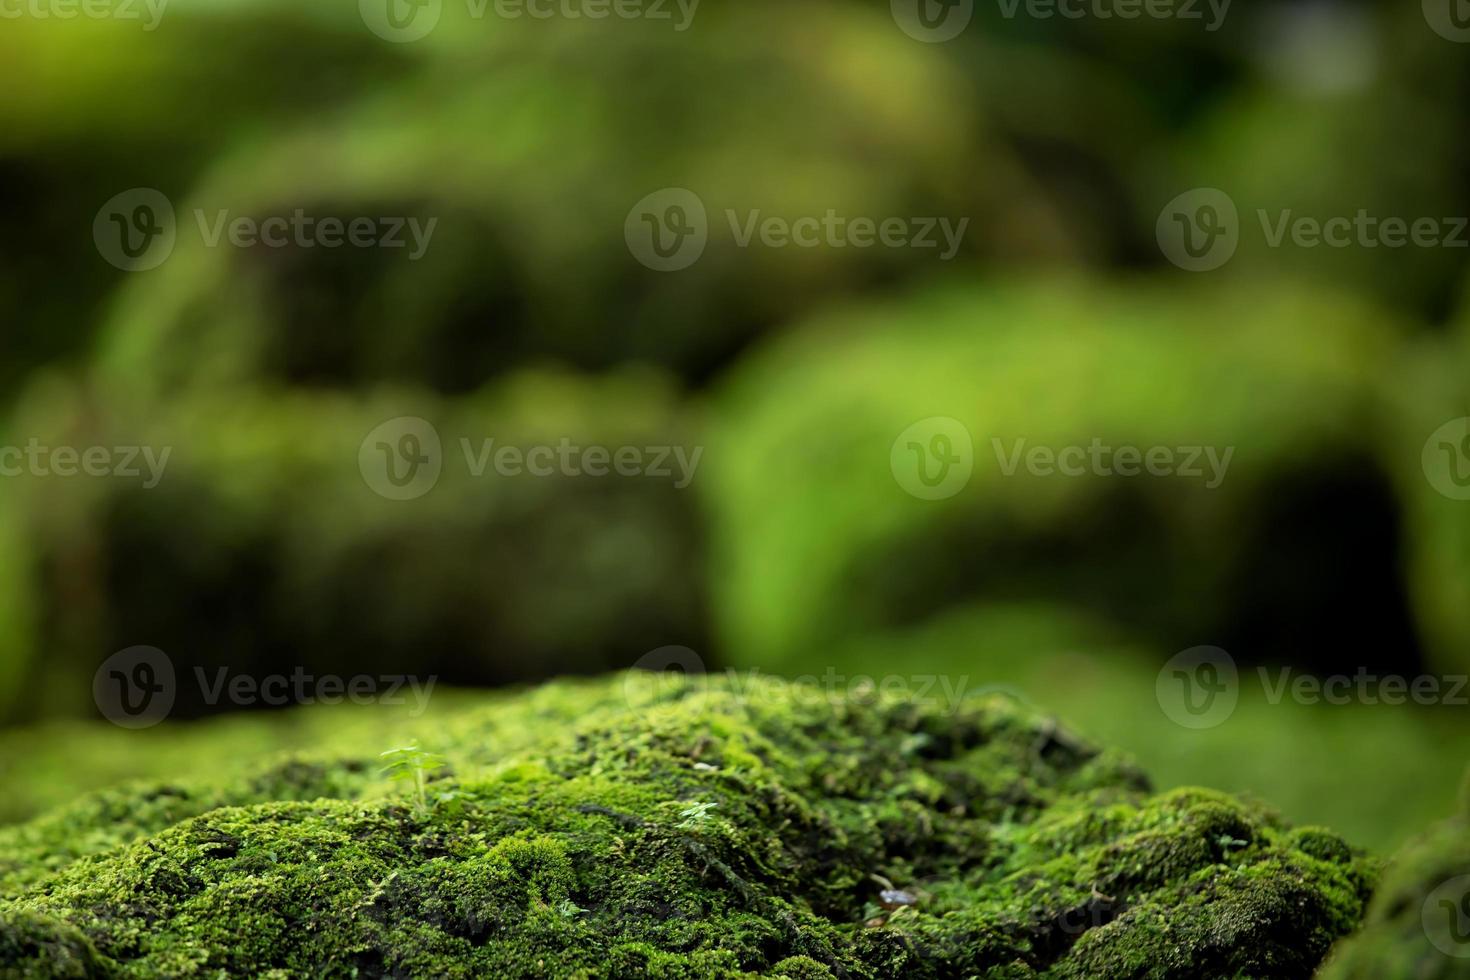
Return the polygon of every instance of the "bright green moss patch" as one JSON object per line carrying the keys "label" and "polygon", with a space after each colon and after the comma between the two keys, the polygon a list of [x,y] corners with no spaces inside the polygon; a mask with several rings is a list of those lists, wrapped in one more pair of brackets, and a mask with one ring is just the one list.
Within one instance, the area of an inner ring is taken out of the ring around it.
{"label": "bright green moss patch", "polygon": [[[1309,977],[1333,940],[1356,926],[1371,887],[1372,867],[1326,830],[1289,830],[1264,809],[1203,789],[1149,796],[1144,778],[1124,756],[1083,743],[1045,718],[1004,698],[971,699],[946,712],[880,696],[834,700],[805,689],[748,682],[740,699],[719,683],[630,692],[617,680],[593,685],[554,685],[453,719],[431,749],[449,762],[430,776],[425,803],[376,775],[378,745],[348,759],[273,765],[253,781],[211,787],[190,783],[98,794],[44,819],[3,832],[10,895],[0,902],[0,968],[19,976],[94,975],[727,977],[749,975],[797,978],[984,975],[1002,977]],[[508,717],[521,731],[497,746]]]}

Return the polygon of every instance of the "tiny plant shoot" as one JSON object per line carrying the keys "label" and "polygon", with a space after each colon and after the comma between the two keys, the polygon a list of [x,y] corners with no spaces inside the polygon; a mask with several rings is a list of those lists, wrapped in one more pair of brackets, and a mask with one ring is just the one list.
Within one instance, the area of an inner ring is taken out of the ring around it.
{"label": "tiny plant shoot", "polygon": [[422,750],[415,741],[408,745],[388,750],[379,755],[386,762],[381,771],[394,781],[411,783],[416,809],[421,812],[427,809],[428,803],[426,790],[427,774],[446,765],[444,757]]}

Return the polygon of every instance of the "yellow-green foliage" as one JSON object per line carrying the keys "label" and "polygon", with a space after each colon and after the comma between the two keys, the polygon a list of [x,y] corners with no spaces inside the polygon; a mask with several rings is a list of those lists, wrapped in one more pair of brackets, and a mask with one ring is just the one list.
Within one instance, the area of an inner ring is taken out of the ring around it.
{"label": "yellow-green foliage", "polygon": [[1144,777],[1123,755],[1083,743],[1051,720],[1002,697],[972,698],[945,712],[863,690],[847,696],[761,680],[643,685],[617,678],[589,684],[556,685],[455,717],[426,749],[444,756],[422,804],[375,773],[376,744],[267,767],[255,778],[214,785],[184,780],[90,797],[46,819],[0,832],[7,884],[0,906],[0,968],[16,976],[292,976],[837,977],[1308,977],[1333,940],[1355,926],[1371,886],[1372,866],[1326,830],[1288,830],[1268,811],[1204,789],[1149,796]]}

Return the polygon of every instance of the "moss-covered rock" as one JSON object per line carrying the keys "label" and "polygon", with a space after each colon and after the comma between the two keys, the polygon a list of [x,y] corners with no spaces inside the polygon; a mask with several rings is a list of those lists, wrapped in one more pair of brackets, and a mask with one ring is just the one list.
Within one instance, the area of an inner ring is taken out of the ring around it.
{"label": "moss-covered rock", "polygon": [[[1132,282],[1124,285],[1050,279],[925,292],[888,305],[831,310],[747,358],[718,391],[708,444],[716,609],[720,632],[737,662],[800,670],[807,653],[877,630],[909,625],[966,604],[1056,606],[1058,617],[1090,619],[1171,650],[1207,641],[1253,659],[1296,658],[1321,649],[1401,649],[1415,634],[1395,564],[1401,545],[1392,483],[1374,454],[1384,412],[1376,381],[1399,336],[1390,318],[1348,297],[1275,285],[1246,294],[1206,283]],[[1373,606],[1371,641],[1355,635],[1365,622],[1340,617],[1347,594]],[[1351,550],[1338,522],[1323,519],[1348,496],[1355,500]],[[920,481],[937,473],[950,481],[932,494]],[[1456,647],[1435,650],[1455,663]]]}
{"label": "moss-covered rock", "polygon": [[[959,258],[941,262],[938,248],[742,247],[726,215],[764,218],[931,216],[1026,229],[1043,254],[1069,238],[1064,223],[1028,186],[1011,154],[994,144],[962,72],[895,29],[887,10],[840,3],[787,4],[760,1],[700,9],[698,29],[681,32],[649,19],[609,25],[571,19],[493,18],[467,23],[451,8],[431,39],[441,53],[416,80],[366,94],[338,111],[224,154],[178,209],[179,239],[166,264],[126,285],[99,345],[100,361],[116,379],[166,399],[181,389],[271,383],[347,388],[388,380],[452,393],[472,389],[511,365],[551,358],[594,369],[629,360],[656,362],[704,379],[752,337],[829,298],[1019,250],[1017,242],[966,236]],[[260,220],[301,210],[314,218],[414,218],[426,232],[425,248],[210,247],[195,220],[196,208],[212,223],[220,211]],[[707,209],[709,244],[696,264],[672,274],[643,267],[625,242],[625,225],[638,202],[669,186],[693,191]]]}
{"label": "moss-covered rock", "polygon": [[[155,806],[162,788],[139,787],[0,834],[0,847],[19,856],[0,906],[0,968],[18,976],[87,975],[770,977],[1308,977],[1334,940],[1357,924],[1372,884],[1372,864],[1325,830],[1287,828],[1264,808],[1195,788],[1150,797],[1144,776],[1121,754],[1089,745],[1047,718],[1002,697],[966,699],[941,710],[862,688],[844,695],[760,678],[647,684],[641,676],[550,687],[461,716],[426,746],[448,760],[418,793],[400,794],[372,774],[374,753],[268,769],[265,782],[204,790],[174,784],[167,808]],[[91,842],[38,874],[26,870],[62,837]],[[531,733],[498,741],[507,724]]]}
{"label": "moss-covered rock", "polygon": [[1463,421],[1470,413],[1470,309],[1461,310],[1453,331],[1406,346],[1392,371],[1385,373],[1384,388],[1393,405],[1391,430],[1384,442],[1382,456],[1392,465],[1400,491],[1408,537],[1404,558],[1405,572],[1424,635],[1435,650],[1462,653],[1470,649],[1470,603],[1466,603],[1463,585],[1470,573],[1470,509],[1466,503],[1469,460],[1463,440],[1466,430]]}
{"label": "moss-covered rock", "polygon": [[[328,111],[348,94],[390,85],[411,73],[421,58],[406,46],[386,46],[362,28],[356,5],[308,9],[268,0],[225,3],[184,1],[109,8],[114,17],[7,15],[0,37],[0,89],[11,94],[0,100],[0,154],[6,178],[0,182],[0,238],[29,243],[25,249],[11,249],[0,273],[0,321],[15,325],[0,372],[0,400],[7,400],[29,369],[84,355],[101,319],[106,298],[127,274],[101,260],[89,229],[103,203],[132,187],[156,188],[180,203],[196,176],[225,143]],[[125,107],[114,98],[123,89],[131,95]]]}
{"label": "moss-covered rock", "polygon": [[1376,980],[1398,976],[1418,980],[1448,980],[1470,976],[1470,782],[1467,786],[1459,814],[1435,826],[1393,857],[1370,904],[1362,930],[1338,946],[1321,974],[1323,980]]}
{"label": "moss-covered rock", "polygon": [[[159,467],[150,472],[141,453],[132,457],[136,476],[24,475],[0,485],[6,553],[0,561],[0,610],[15,612],[0,639],[0,718],[91,713],[92,675],[111,653],[142,643],[171,656],[178,680],[174,713],[182,718],[230,706],[209,703],[195,669],[254,673],[401,674],[408,664],[419,678],[485,685],[615,669],[672,640],[702,646],[701,541],[690,484],[699,475],[697,429],[674,387],[651,372],[629,371],[594,378],[558,372],[524,372],[456,400],[387,390],[351,397],[325,392],[205,394],[147,410],[83,386],[36,387],[15,424],[44,447],[148,447]],[[378,450],[402,444],[392,419],[424,418],[422,480],[397,499]],[[613,454],[626,447],[638,454],[637,476],[613,468]]]}

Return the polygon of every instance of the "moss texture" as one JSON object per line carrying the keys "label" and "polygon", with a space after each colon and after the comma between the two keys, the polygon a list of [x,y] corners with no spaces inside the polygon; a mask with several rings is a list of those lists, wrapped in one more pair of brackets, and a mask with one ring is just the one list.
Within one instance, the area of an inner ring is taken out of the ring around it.
{"label": "moss texture", "polygon": [[1322,980],[1376,980],[1380,978],[1411,977],[1415,980],[1447,980],[1470,977],[1470,783],[1466,785],[1459,814],[1439,824],[1399,852],[1386,869],[1361,931],[1338,947],[1322,973]]}
{"label": "moss texture", "polygon": [[1122,754],[1088,745],[1040,714],[1001,697],[970,698],[943,712],[861,689],[843,696],[773,681],[647,683],[639,676],[552,687],[452,718],[431,748],[446,757],[421,799],[382,781],[374,754],[272,763],[250,780],[141,786],[95,795],[49,817],[1,832],[0,971],[16,976],[289,976],[846,977],[1305,977],[1360,917],[1374,878],[1372,864],[1323,829],[1288,829],[1264,808],[1195,788],[1150,797],[1144,776]]}

